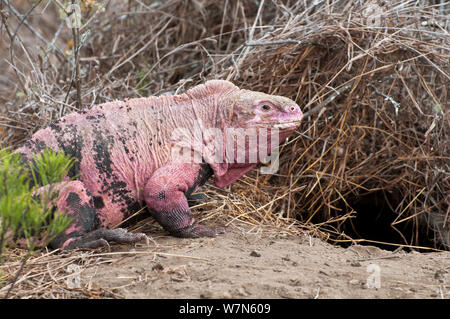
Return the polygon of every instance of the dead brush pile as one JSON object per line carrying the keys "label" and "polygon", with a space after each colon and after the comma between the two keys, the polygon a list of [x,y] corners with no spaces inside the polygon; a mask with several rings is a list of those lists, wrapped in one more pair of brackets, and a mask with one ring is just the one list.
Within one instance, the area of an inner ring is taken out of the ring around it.
{"label": "dead brush pile", "polygon": [[[339,242],[365,241],[399,245],[440,247],[449,240],[449,142],[448,95],[450,51],[449,44],[448,6],[438,1],[252,1],[248,0],[206,1],[131,1],[96,1],[97,7],[84,8],[80,42],[81,100],[84,107],[114,99],[180,92],[207,79],[216,78],[232,80],[238,86],[286,96],[296,100],[306,114],[304,121],[298,132],[282,148],[279,171],[273,175],[260,175],[256,170],[224,191],[209,186],[206,193],[212,201],[204,206],[204,220],[220,215],[228,222],[236,220],[256,226],[263,225],[283,226],[286,231],[303,231]],[[73,59],[75,47],[69,45],[64,57],[51,49],[25,53],[17,38],[13,47],[16,62],[18,80],[11,99],[2,99],[7,111],[1,120],[6,127],[3,144],[17,146],[40,126],[78,108]],[[49,38],[62,46],[71,39],[71,32],[62,23]],[[19,22],[10,17],[8,23],[17,26]],[[48,10],[58,10],[50,4]]]}
{"label": "dead brush pile", "polygon": [[424,3],[419,7],[416,2],[379,3],[375,1],[351,2],[334,1],[306,8],[302,4],[281,10],[267,28],[255,29],[253,36],[239,54],[231,70],[222,74],[241,86],[294,98],[308,115],[295,138],[285,146],[278,176],[259,177],[258,184],[269,181],[270,189],[254,188],[255,199],[261,193],[268,195],[263,203],[273,196],[284,196],[271,209],[299,219],[303,225],[319,223],[322,234],[335,241],[353,241],[358,238],[374,243],[437,246],[450,243],[449,194],[449,124],[448,120],[449,44],[448,23],[437,7]]}

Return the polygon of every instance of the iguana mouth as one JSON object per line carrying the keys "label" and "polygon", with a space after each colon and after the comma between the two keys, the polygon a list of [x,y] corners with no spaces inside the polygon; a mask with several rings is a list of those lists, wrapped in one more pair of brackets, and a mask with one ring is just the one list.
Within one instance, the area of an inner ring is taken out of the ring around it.
{"label": "iguana mouth", "polygon": [[290,122],[275,124],[272,127],[274,128],[281,129],[297,127],[300,123],[300,121],[293,121],[295,122]]}
{"label": "iguana mouth", "polygon": [[271,128],[282,129],[291,128],[293,129],[300,125],[300,122],[302,121],[290,121],[292,122],[276,123],[277,124],[271,123],[260,123],[258,126],[258,127],[270,129]]}

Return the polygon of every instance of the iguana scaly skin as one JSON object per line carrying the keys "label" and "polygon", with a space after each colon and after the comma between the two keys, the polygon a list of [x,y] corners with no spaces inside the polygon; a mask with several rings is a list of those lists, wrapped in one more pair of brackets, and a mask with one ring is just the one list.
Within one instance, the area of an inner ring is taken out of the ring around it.
{"label": "iguana scaly skin", "polygon": [[[109,241],[124,243],[134,243],[145,238],[145,234],[133,234],[115,226],[145,205],[152,216],[171,234],[180,237],[191,237],[214,236],[226,230],[222,228],[209,228],[195,222],[188,205],[187,198],[213,174],[216,186],[223,187],[229,185],[258,164],[249,161],[249,155],[257,150],[246,149],[245,161],[240,163],[235,162],[238,153],[243,150],[238,148],[233,158],[224,157],[224,162],[216,161],[216,155],[224,150],[211,147],[211,137],[203,137],[191,149],[200,154],[201,161],[182,162],[174,160],[172,153],[175,145],[183,145],[188,148],[174,132],[182,128],[189,134],[195,126],[223,133],[230,128],[263,128],[280,135],[278,141],[282,141],[296,129],[303,115],[298,105],[288,98],[240,89],[228,81],[213,80],[193,88],[180,95],[140,98],[118,101],[97,105],[89,109],[66,115],[59,120],[38,131],[17,151],[27,160],[47,147],[57,151],[62,151],[78,160],[66,178],[77,176],[75,180],[61,183],[56,204],[58,211],[64,211],[73,218],[72,224],[52,242],[50,246],[69,249],[78,247],[91,248],[107,245]],[[268,143],[268,152],[275,147]],[[185,142],[187,136],[182,136]]]}

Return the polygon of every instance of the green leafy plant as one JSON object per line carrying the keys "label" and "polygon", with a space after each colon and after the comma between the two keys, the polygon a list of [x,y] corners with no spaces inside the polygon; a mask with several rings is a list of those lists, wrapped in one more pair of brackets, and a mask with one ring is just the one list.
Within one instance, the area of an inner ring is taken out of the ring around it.
{"label": "green leafy plant", "polygon": [[75,160],[62,153],[57,153],[48,148],[27,163],[23,163],[21,155],[6,149],[0,149],[0,259],[7,244],[12,245],[19,243],[32,252],[36,247],[44,247],[59,234],[67,228],[71,220],[62,212],[56,212],[53,203],[58,193],[57,189],[70,169],[74,164]]}

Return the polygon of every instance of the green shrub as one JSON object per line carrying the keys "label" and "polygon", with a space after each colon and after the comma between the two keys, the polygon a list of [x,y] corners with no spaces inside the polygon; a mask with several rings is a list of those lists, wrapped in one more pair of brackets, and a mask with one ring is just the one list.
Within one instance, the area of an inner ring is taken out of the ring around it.
{"label": "green shrub", "polygon": [[75,160],[62,153],[57,153],[47,148],[26,164],[22,163],[21,155],[14,153],[7,149],[0,149],[0,260],[6,245],[13,245],[19,240],[31,251],[38,247],[44,247],[60,233],[66,229],[70,223],[69,217],[64,214],[55,210],[53,203],[58,193],[55,189],[55,183],[60,183],[73,165]]}

